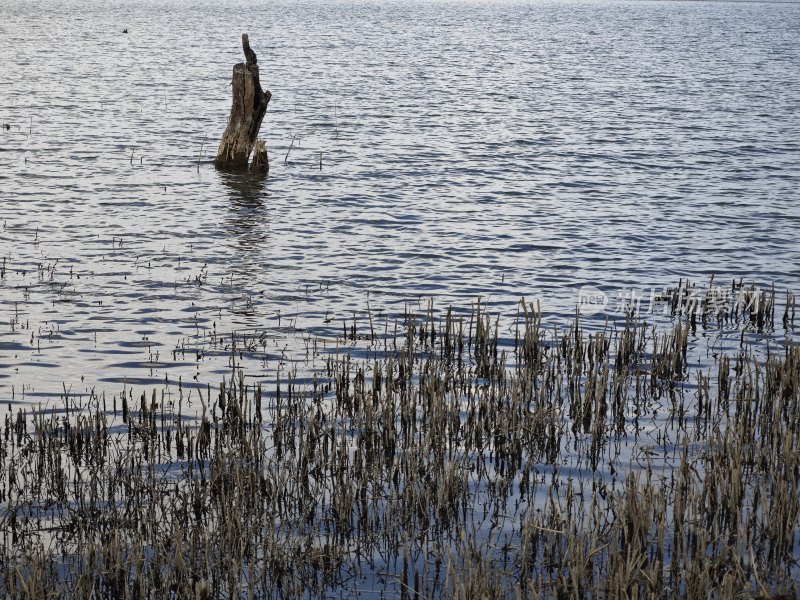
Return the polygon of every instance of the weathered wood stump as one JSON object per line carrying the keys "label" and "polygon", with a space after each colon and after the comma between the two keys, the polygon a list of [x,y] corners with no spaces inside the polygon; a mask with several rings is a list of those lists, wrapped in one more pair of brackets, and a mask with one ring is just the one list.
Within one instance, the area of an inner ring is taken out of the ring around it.
{"label": "weathered wood stump", "polygon": [[[272,93],[261,89],[256,53],[250,48],[248,34],[242,34],[242,43],[246,62],[237,64],[233,67],[232,88],[233,99],[228,124],[221,140],[215,162],[217,167],[229,169],[241,169],[247,167],[250,154],[254,146]],[[266,147],[261,141],[254,165],[259,171],[269,167],[266,158]]]}
{"label": "weathered wood stump", "polygon": [[262,140],[258,139],[256,142],[253,149],[253,157],[250,166],[250,170],[253,172],[258,172],[263,173],[269,171],[269,164],[266,143]]}

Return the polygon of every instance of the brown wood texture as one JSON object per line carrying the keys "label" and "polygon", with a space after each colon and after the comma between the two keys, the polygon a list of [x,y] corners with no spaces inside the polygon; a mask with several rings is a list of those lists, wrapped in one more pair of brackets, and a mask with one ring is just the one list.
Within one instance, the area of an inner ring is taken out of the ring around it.
{"label": "brown wood texture", "polygon": [[[215,163],[219,168],[246,168],[249,158],[257,139],[271,96],[270,92],[261,88],[256,53],[250,48],[248,35],[243,33],[242,42],[246,62],[237,64],[233,67],[232,86],[232,104],[228,124],[221,139]],[[266,148],[264,145],[263,152],[259,151],[258,166],[263,169],[266,161]]]}

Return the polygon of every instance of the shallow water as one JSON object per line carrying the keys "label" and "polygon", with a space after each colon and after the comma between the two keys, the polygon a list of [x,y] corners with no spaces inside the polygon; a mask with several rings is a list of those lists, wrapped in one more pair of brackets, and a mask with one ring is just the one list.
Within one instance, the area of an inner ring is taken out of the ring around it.
{"label": "shallow water", "polygon": [[[611,302],[595,319],[621,315],[619,293],[650,294],[687,277],[702,282],[737,279],[799,290],[798,187],[800,177],[800,4],[627,2],[439,3],[162,3],[4,3],[0,25],[0,119],[11,127],[0,131],[0,366],[0,400],[38,401],[63,392],[154,384],[181,377],[214,382],[229,368],[224,347],[211,342],[236,330],[267,332],[270,341],[244,365],[252,377],[273,377],[277,363],[304,348],[303,335],[312,335],[330,347],[355,312],[363,329],[368,305],[379,324],[405,309],[424,310],[428,300],[465,309],[480,295],[496,313],[513,314],[519,297],[540,300],[548,320],[569,320],[583,285],[607,292]],[[270,147],[271,173],[263,180],[216,172],[211,162],[229,110],[231,65],[241,60],[240,34],[246,31],[259,58],[263,84],[274,94],[261,132]]]}

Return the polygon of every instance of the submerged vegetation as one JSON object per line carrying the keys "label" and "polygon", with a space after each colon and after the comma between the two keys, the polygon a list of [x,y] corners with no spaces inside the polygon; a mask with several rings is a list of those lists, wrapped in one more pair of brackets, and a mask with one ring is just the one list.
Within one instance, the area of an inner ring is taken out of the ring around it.
{"label": "submerged vegetation", "polygon": [[[776,317],[776,293],[738,285],[698,292],[684,283],[659,299],[673,318],[666,331],[639,319],[633,310],[622,322],[585,330],[579,317],[563,331],[544,326],[539,306],[521,301],[512,337],[502,338],[497,319],[476,303],[470,315],[406,312],[394,333],[376,334],[370,323],[371,354],[358,359],[341,348],[324,356],[324,364],[307,376],[288,370],[274,382],[248,383],[231,344],[232,370],[216,389],[198,386],[91,397],[78,402],[66,392],[59,410],[10,406],[2,422],[0,489],[2,522],[0,594],[14,598],[77,597],[351,597],[364,594],[404,598],[761,598],[795,594],[800,520],[800,349],[788,333],[777,348],[768,334],[776,325],[789,332],[794,328],[794,297],[789,293]],[[741,333],[739,348],[716,350],[706,366],[694,367],[690,357],[697,327],[723,327]],[[747,336],[762,336],[763,344],[746,343]]]}

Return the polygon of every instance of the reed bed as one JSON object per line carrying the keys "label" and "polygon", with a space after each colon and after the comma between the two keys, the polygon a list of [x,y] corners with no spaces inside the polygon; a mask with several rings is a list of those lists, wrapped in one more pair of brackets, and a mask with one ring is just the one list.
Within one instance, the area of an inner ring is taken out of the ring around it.
{"label": "reed bed", "polygon": [[[501,338],[498,318],[477,302],[470,314],[406,312],[393,332],[377,333],[370,316],[371,357],[354,358],[344,342],[358,337],[356,321],[344,325],[342,347],[325,355],[322,366],[307,378],[289,366],[272,381],[250,382],[235,360],[243,345],[254,352],[265,341],[231,339],[231,372],[216,388],[193,386],[76,399],[65,390],[59,409],[9,406],[2,422],[0,496],[2,521],[0,594],[13,598],[231,598],[395,597],[400,598],[774,598],[796,596],[800,521],[800,349],[787,334],[780,347],[746,345],[744,333],[774,329],[776,294],[732,284],[745,304],[719,303],[718,288],[698,294],[682,283],[660,299],[674,316],[672,328],[659,329],[631,314],[622,322],[586,330],[578,318],[563,331],[544,326],[539,306],[522,301],[512,339]],[[734,324],[742,330],[741,347],[717,354],[712,364],[692,368],[693,329],[712,322]],[[789,292],[781,321],[787,332],[793,327],[794,301]]]}

